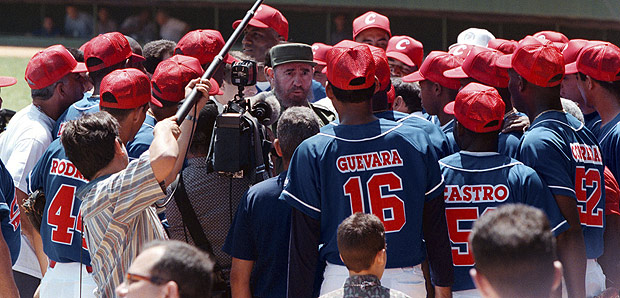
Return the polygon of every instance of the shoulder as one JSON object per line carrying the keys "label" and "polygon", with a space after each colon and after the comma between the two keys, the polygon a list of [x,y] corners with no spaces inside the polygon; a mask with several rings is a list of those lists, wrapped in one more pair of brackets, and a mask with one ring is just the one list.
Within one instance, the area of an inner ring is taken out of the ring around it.
{"label": "shoulder", "polygon": [[320,298],[331,298],[344,297],[344,289],[342,288],[337,290],[336,290],[320,296]]}

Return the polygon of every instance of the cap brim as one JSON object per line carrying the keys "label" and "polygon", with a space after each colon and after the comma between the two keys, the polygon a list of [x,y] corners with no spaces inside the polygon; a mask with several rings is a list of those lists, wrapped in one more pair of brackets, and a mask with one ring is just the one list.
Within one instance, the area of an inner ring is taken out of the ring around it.
{"label": "cap brim", "polygon": [[77,64],[71,72],[74,73],[79,73],[86,72],[88,71],[86,67],[85,63],[79,62]]}
{"label": "cap brim", "polygon": [[[269,28],[271,27],[262,22],[253,18],[253,19],[250,20],[248,24],[250,26],[261,28]],[[232,25],[233,29],[236,29],[238,27],[242,20],[238,20],[232,23],[234,24]]]}
{"label": "cap brim", "polygon": [[17,83],[17,79],[13,77],[0,76],[0,87],[6,87],[14,85]]}
{"label": "cap brim", "polygon": [[134,62],[138,63],[146,61],[146,60],[143,56],[133,53],[132,53],[130,57],[131,61]]}
{"label": "cap brim", "polygon": [[387,28],[386,28],[375,22],[375,23],[370,24],[366,25],[361,28],[358,29],[356,33],[353,34],[353,40],[363,31],[372,28],[376,28],[381,29],[387,32],[390,38],[392,37],[391,31],[389,27]]}
{"label": "cap brim", "polygon": [[405,82],[416,82],[425,80],[425,78],[421,75],[420,71],[417,71],[413,73],[402,77],[402,81]]}
{"label": "cap brim", "polygon": [[271,67],[275,67],[283,64],[292,63],[305,63],[309,64],[313,66],[316,66],[317,63],[315,61],[311,60],[289,60],[287,61],[283,61],[280,63],[275,64]]}
{"label": "cap brim", "polygon": [[452,101],[445,105],[443,111],[447,114],[454,115],[454,111],[455,101]]}
{"label": "cap brim", "polygon": [[411,67],[413,67],[417,65],[406,55],[402,53],[398,52],[386,52],[387,57],[395,59]]}
{"label": "cap brim", "polygon": [[570,74],[574,74],[578,72],[577,65],[576,61],[565,65],[565,75]]}
{"label": "cap brim", "polygon": [[150,103],[151,103],[160,108],[164,107],[163,106],[163,104],[157,99],[152,95],[151,94],[151,98]]}
{"label": "cap brim", "polygon": [[509,55],[505,55],[498,57],[498,59],[496,61],[496,66],[500,67],[501,68],[512,68],[511,60],[512,60],[513,55],[511,54]]}
{"label": "cap brim", "polygon": [[210,80],[209,80],[211,84],[211,88],[209,91],[209,95],[222,95],[224,94],[223,91],[220,90],[219,85],[212,77]]}
{"label": "cap brim", "polygon": [[462,67],[456,67],[458,68],[451,69],[444,72],[443,75],[448,78],[459,79],[469,78],[469,76],[463,71]]}

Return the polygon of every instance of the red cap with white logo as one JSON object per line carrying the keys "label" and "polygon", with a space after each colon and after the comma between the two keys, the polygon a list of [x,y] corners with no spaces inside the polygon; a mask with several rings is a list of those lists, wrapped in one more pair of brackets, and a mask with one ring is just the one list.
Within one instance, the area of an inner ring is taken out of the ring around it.
{"label": "red cap with white logo", "polygon": [[386,51],[387,57],[395,59],[409,66],[415,66],[419,67],[423,60],[424,52],[422,43],[408,36],[393,36],[389,41]]}
{"label": "red cap with white logo", "polygon": [[391,34],[389,18],[376,12],[372,11],[368,11],[354,20],[353,23],[353,39],[355,39],[358,34],[363,31],[370,28],[378,28],[383,30],[387,32],[391,38]]}

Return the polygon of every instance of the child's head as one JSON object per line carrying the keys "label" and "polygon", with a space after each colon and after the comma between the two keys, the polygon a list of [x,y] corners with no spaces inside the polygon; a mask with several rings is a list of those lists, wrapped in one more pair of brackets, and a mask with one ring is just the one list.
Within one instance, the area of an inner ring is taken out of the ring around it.
{"label": "child's head", "polygon": [[338,247],[341,258],[351,274],[363,272],[376,275],[380,278],[383,273],[386,264],[385,239],[385,230],[383,225],[379,218],[372,214],[356,213],[347,218],[339,225],[337,233],[337,239]]}

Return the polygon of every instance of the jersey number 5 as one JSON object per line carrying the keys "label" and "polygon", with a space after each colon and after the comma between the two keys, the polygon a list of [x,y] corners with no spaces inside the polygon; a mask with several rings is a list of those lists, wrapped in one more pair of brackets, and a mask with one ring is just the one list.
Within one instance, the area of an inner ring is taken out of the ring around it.
{"label": "jersey number 5", "polygon": [[[393,172],[385,173],[374,174],[366,183],[366,188],[369,198],[369,212],[377,216],[383,222],[386,232],[395,232],[400,231],[406,222],[405,208],[404,203],[397,195],[384,195],[382,189],[386,188],[388,192],[398,191],[402,190],[402,181],[400,177]],[[360,176],[355,176],[349,178],[343,187],[345,195],[350,198],[351,209],[352,213],[361,212],[366,214],[366,209],[364,205],[363,198],[362,182]]]}
{"label": "jersey number 5", "polygon": [[[478,209],[477,207],[464,207],[462,208],[446,208],[446,217],[450,240],[452,244],[451,252],[452,250],[453,264],[456,266],[474,266],[474,261],[473,256],[469,247],[468,238],[472,229],[462,228],[460,224],[462,222],[470,222],[471,224],[479,218]],[[493,207],[487,207],[483,213],[484,214],[497,208]],[[456,247],[456,245],[461,245],[464,247]]]}
{"label": "jersey number 5", "polygon": [[[63,184],[52,199],[49,206],[47,214],[47,224],[52,227],[51,240],[54,242],[69,245],[71,245],[73,237],[73,231],[82,232],[81,213],[77,215],[78,220],[76,220],[76,216],[72,215],[73,211],[74,197],[76,187],[74,186]],[[82,247],[86,248],[84,239],[82,241]]]}
{"label": "jersey number 5", "polygon": [[[586,171],[583,166],[577,166],[575,178],[576,176],[575,188],[577,200],[581,204],[577,205],[580,212],[580,221],[582,225],[594,227],[603,227],[603,208],[597,208],[602,196],[601,181],[601,176],[599,170],[591,168]],[[594,188],[590,195],[587,194],[587,188]]]}

